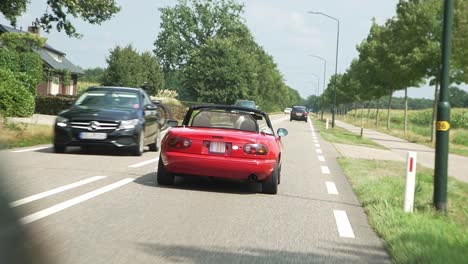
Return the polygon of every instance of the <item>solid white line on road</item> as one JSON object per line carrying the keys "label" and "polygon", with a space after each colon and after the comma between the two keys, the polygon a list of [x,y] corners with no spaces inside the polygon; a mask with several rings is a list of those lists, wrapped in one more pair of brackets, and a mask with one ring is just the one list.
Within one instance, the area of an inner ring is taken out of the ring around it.
{"label": "solid white line on road", "polygon": [[325,160],[324,156],[320,155],[318,155],[318,160],[322,162],[325,162]]}
{"label": "solid white line on road", "polygon": [[315,147],[320,148],[320,145],[319,144],[315,144]]}
{"label": "solid white line on road", "polygon": [[135,164],[128,166],[128,167],[132,168],[136,168],[144,166],[151,163],[157,162],[159,159],[160,158],[156,158],[149,160]]}
{"label": "solid white line on road", "polygon": [[127,178],[122,180],[95,190],[74,198],[61,203],[40,211],[24,217],[19,220],[23,224],[28,224],[53,214],[70,207],[85,201],[112,190],[127,184],[135,180],[134,178]]}
{"label": "solid white line on road", "polygon": [[330,171],[328,167],[326,166],[321,166],[322,175],[323,174],[330,174]]}
{"label": "solid white line on road", "polygon": [[43,146],[41,147],[31,148],[18,150],[12,151],[11,152],[17,153],[24,152],[33,151],[45,149],[53,147],[51,146]]}
{"label": "solid white line on road", "polygon": [[337,195],[339,194],[335,184],[336,183],[327,181],[325,182],[328,194],[332,194]]}
{"label": "solid white line on road", "polygon": [[320,149],[316,149],[316,153],[319,154],[323,153],[322,152],[322,150]]}
{"label": "solid white line on road", "polygon": [[67,190],[81,186],[104,178],[107,176],[95,176],[90,178],[86,179],[73,183],[63,186],[47,191],[27,197],[10,203],[10,207],[15,207],[31,202],[62,192],[66,191]]}
{"label": "solid white line on road", "polygon": [[355,238],[355,236],[352,228],[348,218],[346,212],[342,210],[333,210],[334,214],[336,223],[338,230],[339,236],[342,237],[351,238]]}

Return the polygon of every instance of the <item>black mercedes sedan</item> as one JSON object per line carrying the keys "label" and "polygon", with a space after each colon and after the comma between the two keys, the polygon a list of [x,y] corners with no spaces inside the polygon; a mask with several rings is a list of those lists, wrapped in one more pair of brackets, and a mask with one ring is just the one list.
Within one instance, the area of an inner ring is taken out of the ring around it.
{"label": "black mercedes sedan", "polygon": [[144,151],[144,147],[149,146],[150,151],[158,151],[158,140],[160,129],[158,125],[158,117],[157,106],[153,104],[145,91],[139,88],[115,87],[90,87],[75,101],[71,108],[59,113],[57,117],[54,129],[54,149],[56,153],[61,153],[65,152],[67,146],[81,146],[83,150],[91,146],[106,147],[111,147],[128,150],[134,155],[140,156]]}

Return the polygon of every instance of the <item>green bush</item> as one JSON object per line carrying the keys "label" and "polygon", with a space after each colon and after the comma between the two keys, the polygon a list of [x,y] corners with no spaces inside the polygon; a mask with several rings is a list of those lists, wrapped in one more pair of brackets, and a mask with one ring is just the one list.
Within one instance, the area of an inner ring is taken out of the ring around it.
{"label": "green bush", "polygon": [[34,96],[30,93],[26,87],[24,87],[21,81],[17,79],[13,72],[8,69],[4,68],[0,68],[0,114],[3,116],[12,116],[23,117],[32,115],[34,110]]}
{"label": "green bush", "polygon": [[74,102],[75,98],[74,96],[69,96],[62,95],[58,96],[36,96],[36,106],[35,113],[40,114],[56,115],[60,112],[64,110],[69,108],[73,102]]}

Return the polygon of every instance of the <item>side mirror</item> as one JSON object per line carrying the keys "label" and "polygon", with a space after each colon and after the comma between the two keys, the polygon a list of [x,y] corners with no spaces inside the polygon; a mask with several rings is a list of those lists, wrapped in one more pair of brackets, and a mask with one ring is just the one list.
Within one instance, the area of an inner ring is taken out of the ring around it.
{"label": "side mirror", "polygon": [[159,108],[155,105],[150,105],[152,104],[148,105],[144,108],[147,110],[153,111],[158,109]]}
{"label": "side mirror", "polygon": [[288,135],[288,131],[287,130],[283,128],[279,128],[277,131],[277,133],[279,137],[283,137],[287,135]]}
{"label": "side mirror", "polygon": [[178,126],[178,121],[176,120],[168,120],[167,122],[168,126],[173,127]]}

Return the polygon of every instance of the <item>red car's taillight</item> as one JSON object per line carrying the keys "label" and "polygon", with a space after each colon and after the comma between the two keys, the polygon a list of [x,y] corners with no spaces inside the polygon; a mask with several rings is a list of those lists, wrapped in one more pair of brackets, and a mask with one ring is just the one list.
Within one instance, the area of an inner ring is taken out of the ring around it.
{"label": "red car's taillight", "polygon": [[191,140],[186,138],[179,137],[175,137],[173,138],[169,138],[167,141],[167,143],[169,147],[178,148],[187,148],[191,146]]}
{"label": "red car's taillight", "polygon": [[268,148],[265,146],[261,144],[245,144],[243,147],[243,149],[246,154],[250,154],[265,155],[268,153]]}

